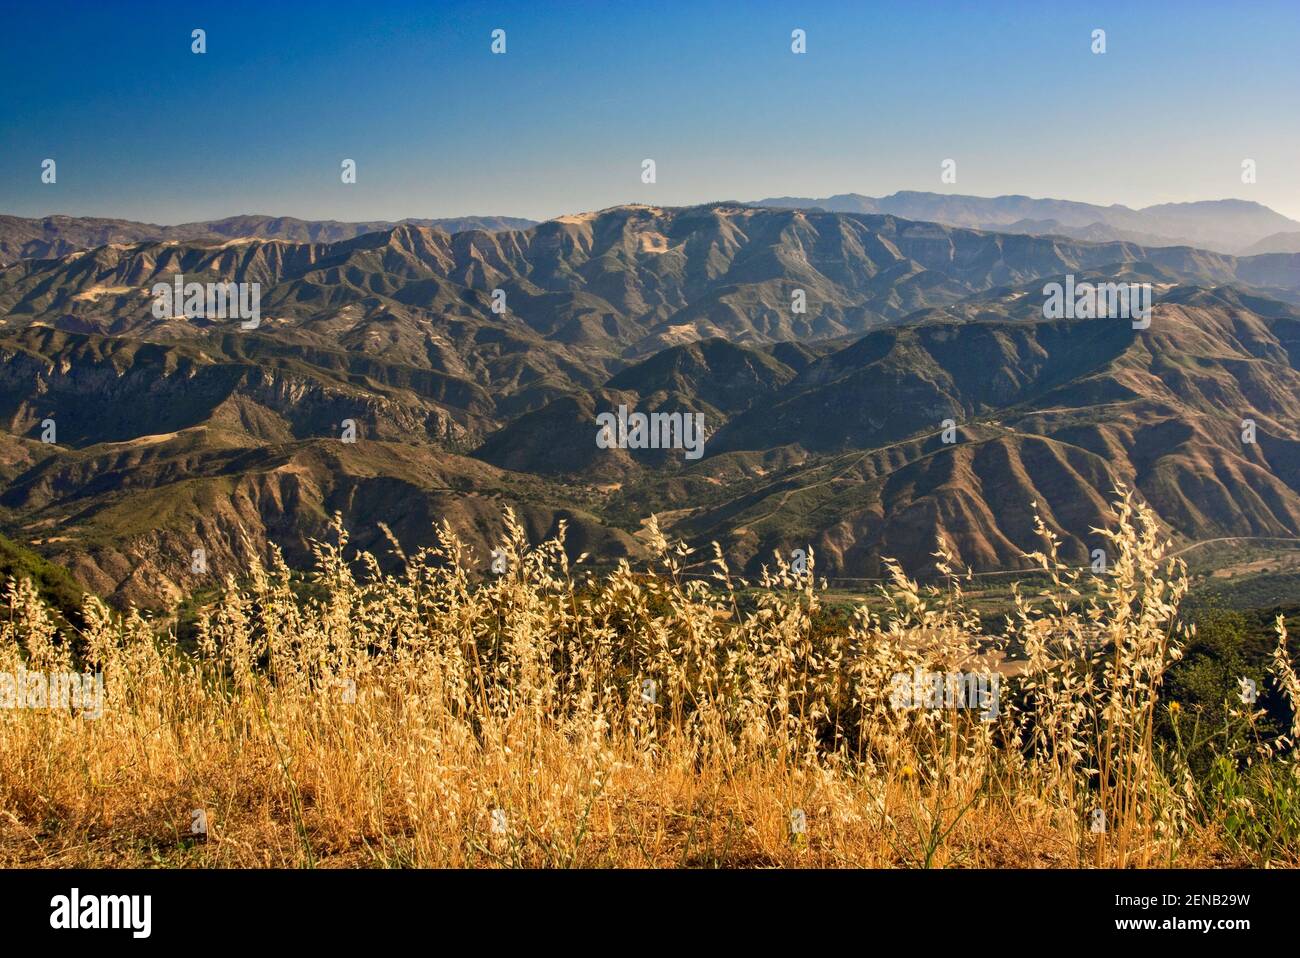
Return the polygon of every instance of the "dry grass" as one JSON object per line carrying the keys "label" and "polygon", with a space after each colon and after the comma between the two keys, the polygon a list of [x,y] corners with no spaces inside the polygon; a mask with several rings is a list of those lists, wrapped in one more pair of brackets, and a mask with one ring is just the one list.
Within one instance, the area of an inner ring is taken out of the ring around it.
{"label": "dry grass", "polygon": [[[0,862],[11,865],[326,866],[1140,866],[1296,863],[1295,845],[1275,843],[1263,854],[1230,840],[1223,813],[1208,813],[1194,785],[1152,743],[1162,675],[1178,654],[1177,604],[1186,587],[1180,564],[1167,559],[1150,514],[1125,496],[1117,504],[1108,572],[1083,604],[1020,601],[1003,640],[1026,660],[1004,682],[998,719],[982,722],[978,710],[893,708],[888,694],[894,673],[978,668],[991,654],[953,574],[943,589],[922,590],[896,570],[884,615],[861,610],[850,628],[818,628],[819,589],[779,567],[754,603],[721,569],[711,583],[682,576],[687,553],[650,528],[662,564],[652,576],[623,567],[603,576],[577,575],[557,540],[532,549],[511,516],[507,573],[482,583],[464,547],[448,529],[393,577],[365,554],[353,562],[341,527],[336,545],[320,544],[309,599],[278,559],[227,590],[200,620],[198,649],[189,654],[140,615],[118,616],[91,599],[80,635],[62,636],[29,584],[11,583],[8,620],[0,624],[0,671],[102,669],[106,686],[105,715],[96,721],[67,710],[0,709]],[[1079,593],[1042,524],[1041,562],[1059,596]],[[1260,760],[1280,782],[1295,779],[1290,739],[1261,746]],[[1276,666],[1282,687],[1300,697],[1282,634]],[[207,841],[190,835],[193,809],[207,810]],[[791,833],[793,810],[803,810],[807,833]],[[1090,830],[1096,807],[1105,812],[1105,832]]]}

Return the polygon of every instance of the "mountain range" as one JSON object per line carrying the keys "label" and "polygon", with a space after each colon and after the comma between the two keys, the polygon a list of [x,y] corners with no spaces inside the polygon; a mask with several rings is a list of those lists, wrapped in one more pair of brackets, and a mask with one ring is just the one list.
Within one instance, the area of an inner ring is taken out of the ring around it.
{"label": "mountain range", "polygon": [[[288,217],[245,215],[216,220],[164,226],[127,220],[53,215],[38,219],[0,215],[0,267],[24,259],[59,257],[78,250],[105,245],[167,240],[209,242],[251,237],[306,242],[331,242],[392,228],[401,224],[383,221],[359,222],[309,221]],[[534,221],[511,217],[486,216],[437,219],[406,219],[400,223],[455,233],[465,230],[521,229],[534,225]]]}
{"label": "mountain range", "polygon": [[[358,545],[386,552],[382,522],[409,551],[431,541],[434,522],[446,518],[484,558],[501,533],[501,507],[511,504],[537,538],[567,524],[571,550],[604,561],[643,554],[642,521],[650,514],[696,546],[718,541],[731,567],[752,575],[777,552],[812,545],[821,575],[873,578],[890,555],[915,572],[929,567],[937,535],[973,570],[1016,568],[1034,540],[1030,503],[1062,537],[1065,555],[1086,561],[1117,482],[1138,490],[1181,542],[1226,535],[1300,537],[1300,252],[1245,255],[1116,239],[1099,242],[911,220],[899,215],[717,203],[685,208],[622,206],[521,227],[440,229],[408,222],[342,236],[259,217],[193,238],[141,237],[17,261],[0,270],[0,533],[71,571],[81,585],[122,602],[159,603],[246,568],[249,554],[275,542],[297,564],[337,511]],[[595,417],[620,405],[647,412],[702,412],[709,437],[702,459],[686,460],[679,450],[600,448]],[[1156,302],[1148,327],[1117,319],[1045,320],[1042,288],[1069,275],[1080,281],[1151,283]],[[260,284],[261,325],[249,331],[233,320],[155,316],[150,290],[180,273],[188,281]],[[210,572],[193,573],[189,556],[202,547]],[[57,426],[56,442],[41,441],[48,421]]]}
{"label": "mountain range", "polygon": [[[1300,223],[1255,202],[1237,199],[1161,204],[1135,210],[1119,205],[1104,206],[1066,200],[1020,196],[984,197],[903,190],[883,198],[850,193],[821,198],[773,197],[749,205],[891,215],[905,219],[1008,233],[1063,236],[1092,242],[1125,241],[1148,246],[1189,246],[1242,255],[1300,252]],[[47,258],[110,243],[132,243],[150,240],[207,241],[251,237],[307,242],[333,242],[406,224],[448,232],[522,230],[538,224],[519,217],[491,216],[351,222],[251,215],[167,226],[117,219],[59,216],[31,219],[0,215],[0,267],[25,258]]]}
{"label": "mountain range", "polygon": [[903,191],[879,198],[852,193],[821,198],[777,197],[758,201],[755,205],[783,208],[820,209],[833,212],[888,214],[902,218],[1004,232],[1062,236],[1096,242],[1119,240],[1151,246],[1193,246],[1222,252],[1246,254],[1297,252],[1300,223],[1257,203],[1238,199],[1160,204],[1136,210],[1118,204],[1107,206],[1048,198],[1040,199],[1017,195],[993,197]]}

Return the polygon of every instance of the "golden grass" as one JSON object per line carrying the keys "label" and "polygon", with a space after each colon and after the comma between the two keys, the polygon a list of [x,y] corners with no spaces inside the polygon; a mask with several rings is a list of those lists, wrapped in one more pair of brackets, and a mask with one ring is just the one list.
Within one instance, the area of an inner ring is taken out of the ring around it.
{"label": "golden grass", "polygon": [[[652,521],[648,535],[661,559],[654,575],[622,566],[603,576],[577,574],[557,540],[532,548],[510,515],[506,574],[484,581],[450,529],[391,576],[366,554],[352,562],[341,525],[337,545],[318,544],[310,598],[303,598],[279,556],[227,590],[200,618],[197,649],[187,653],[140,614],[118,615],[91,598],[80,635],[62,635],[28,583],[10,583],[7,620],[0,624],[0,671],[89,669],[105,674],[105,712],[97,721],[68,710],[0,709],[0,864],[32,866],[843,866],[866,867],[1136,866],[1260,864],[1201,809],[1189,784],[1159,762],[1152,735],[1163,673],[1178,655],[1177,605],[1187,585],[1147,510],[1123,496],[1110,537],[1110,569],[1082,600],[1046,529],[1039,564],[1052,575],[1054,599],[1019,602],[1002,641],[1025,661],[1004,681],[999,716],[989,723],[972,710],[893,708],[889,693],[894,673],[978,668],[991,652],[953,574],[942,589],[921,589],[895,568],[885,614],[860,609],[851,627],[819,628],[819,588],[780,565],[751,602],[719,560],[711,583],[682,576],[688,550],[668,543]],[[1300,695],[1281,633],[1276,669],[1293,702]],[[1295,760],[1284,740],[1260,758],[1293,777]],[[206,841],[190,833],[195,809],[207,812]],[[1294,864],[1296,851],[1270,849],[1267,863]],[[1105,813],[1106,830],[1092,831],[1094,808]]]}

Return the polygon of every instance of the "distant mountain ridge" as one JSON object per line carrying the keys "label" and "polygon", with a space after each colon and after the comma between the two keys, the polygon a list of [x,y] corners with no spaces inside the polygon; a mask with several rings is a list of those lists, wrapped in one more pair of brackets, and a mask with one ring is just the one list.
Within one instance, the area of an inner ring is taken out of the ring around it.
{"label": "distant mountain ridge", "polygon": [[818,208],[831,212],[889,214],[905,218],[973,228],[1038,235],[1061,235],[1091,241],[1120,240],[1151,246],[1187,245],[1229,253],[1295,252],[1286,248],[1249,248],[1271,235],[1300,229],[1300,223],[1253,201],[1235,199],[1159,204],[1135,210],[1119,204],[1105,206],[1064,200],[1013,195],[991,197],[911,191],[902,191],[881,198],[852,193],[840,194],[820,199],[788,196],[757,200],[750,205],[783,208]]}
{"label": "distant mountain ridge", "polygon": [[112,243],[125,244],[149,241],[216,241],[240,238],[254,238],[303,242],[334,242],[406,224],[453,233],[476,229],[491,231],[526,228],[536,224],[533,220],[500,216],[477,216],[431,219],[404,219],[398,222],[380,221],[347,222],[332,220],[317,221],[255,214],[246,214],[221,219],[166,226],[121,219],[53,215],[41,218],[28,218],[0,215],[0,268],[21,259],[46,259]]}

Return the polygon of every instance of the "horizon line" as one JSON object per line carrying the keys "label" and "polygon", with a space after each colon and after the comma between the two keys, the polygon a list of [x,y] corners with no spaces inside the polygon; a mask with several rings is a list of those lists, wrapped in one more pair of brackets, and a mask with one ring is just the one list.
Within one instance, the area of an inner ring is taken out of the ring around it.
{"label": "horizon line", "polygon": [[[905,194],[928,196],[988,200],[1011,199],[1025,199],[1038,202],[1062,202],[1108,210],[1119,209],[1137,213],[1156,208],[1230,202],[1252,205],[1276,214],[1300,226],[1300,220],[1258,201],[1231,196],[1208,199],[1179,200],[1134,207],[1116,201],[1107,205],[1057,196],[1034,196],[1018,193],[987,195],[972,193],[944,193],[927,190],[901,189],[887,194],[875,195],[851,191],[828,194],[820,197],[792,194],[765,197],[760,200],[713,199],[687,203],[648,203],[641,200],[633,200],[593,209],[568,210],[541,219],[509,213],[469,213],[430,215],[406,215],[399,218],[375,217],[344,219],[333,217],[306,216],[295,213],[265,213],[246,211],[208,218],[165,223],[133,218],[127,215],[102,215],[78,213],[51,212],[29,217],[18,213],[0,212],[0,216],[10,216],[18,219],[41,220],[63,217],[73,219],[119,220],[151,226],[170,227],[216,222],[243,217],[265,217],[269,219],[293,219],[305,222],[351,224],[374,222],[398,224],[411,220],[490,218],[527,220],[537,224],[554,221],[560,217],[602,212],[625,207],[654,207],[668,209],[682,209],[713,205],[762,206],[767,200],[794,199],[823,200],[850,196],[879,200]],[[824,210],[824,212],[850,212]]]}

